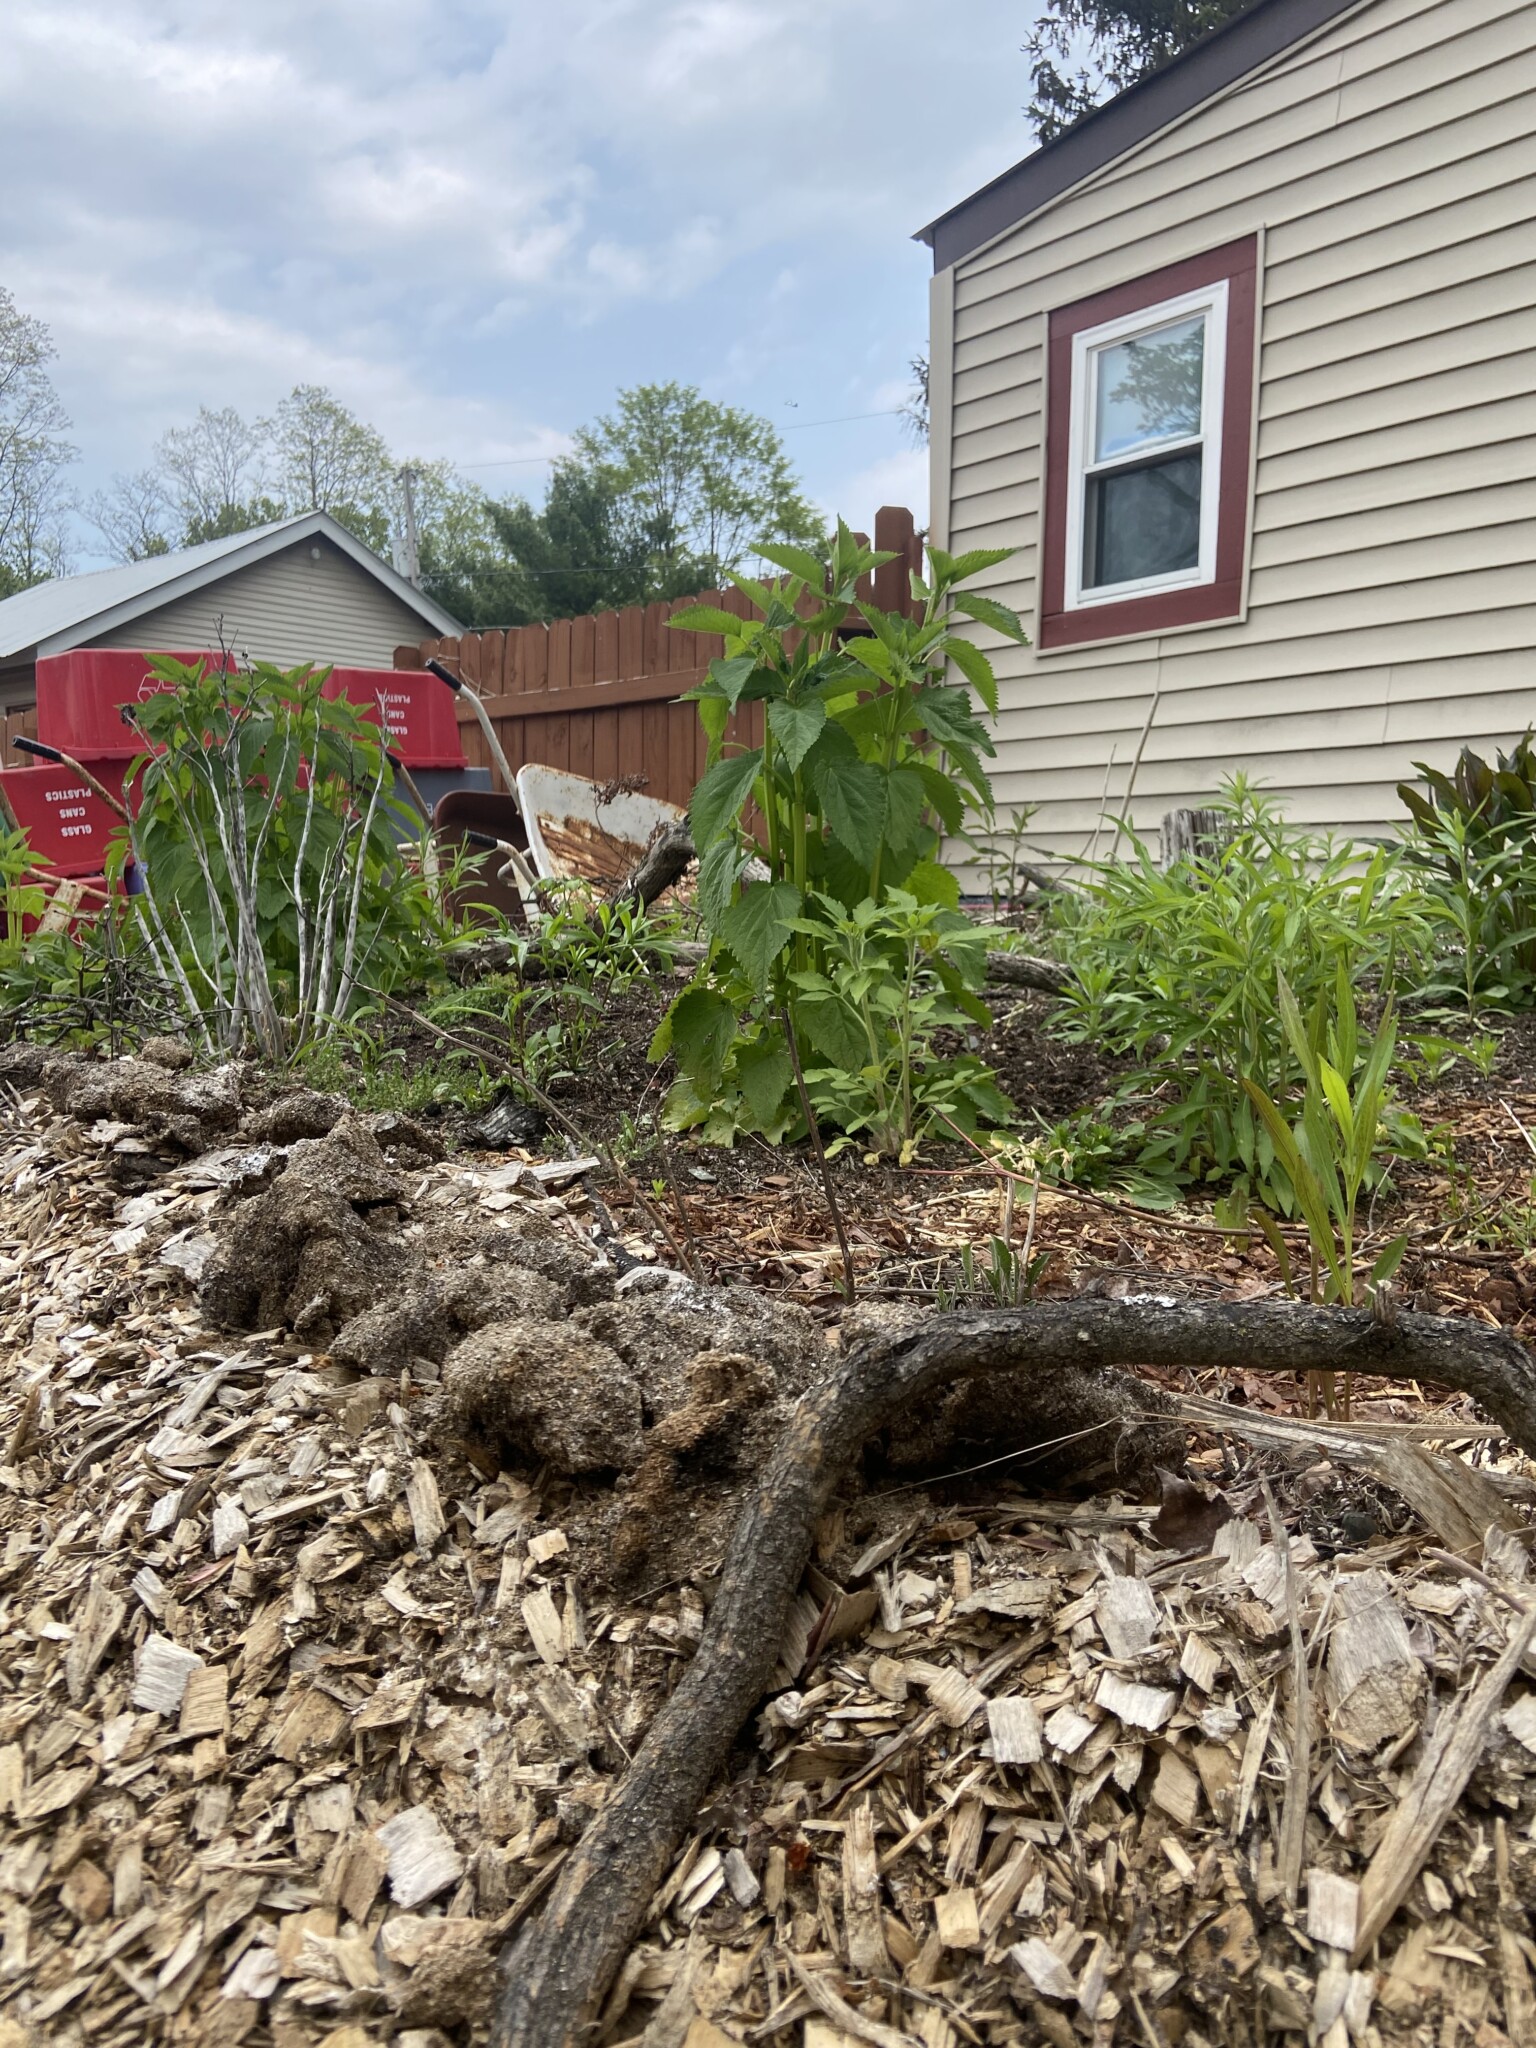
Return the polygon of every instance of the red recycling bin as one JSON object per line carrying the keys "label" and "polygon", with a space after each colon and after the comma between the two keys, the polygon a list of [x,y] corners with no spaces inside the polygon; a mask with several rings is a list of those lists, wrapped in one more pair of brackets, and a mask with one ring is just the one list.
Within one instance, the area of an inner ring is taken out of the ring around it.
{"label": "red recycling bin", "polygon": [[388,749],[410,769],[458,768],[466,765],[455,710],[455,694],[439,679],[426,670],[383,670],[335,667],[322,689],[328,699],[344,698],[383,725]]}
{"label": "red recycling bin", "polygon": [[[26,832],[34,853],[44,862],[39,871],[43,876],[82,877],[103,875],[110,842],[123,822],[71,769],[63,765],[47,764],[32,768],[0,770],[0,804],[11,825]],[[112,778],[99,770],[114,767],[121,780],[121,763],[91,763],[91,770],[107,788],[115,787]]]}
{"label": "red recycling bin", "polygon": [[[89,756],[125,760],[142,751],[141,743],[120,718],[121,706],[143,702],[166,687],[149,669],[149,656],[138,650],[80,649],[40,658],[36,665],[39,739],[78,758]],[[234,667],[234,657],[201,650],[173,653],[170,658],[189,665],[201,663],[207,668]]]}

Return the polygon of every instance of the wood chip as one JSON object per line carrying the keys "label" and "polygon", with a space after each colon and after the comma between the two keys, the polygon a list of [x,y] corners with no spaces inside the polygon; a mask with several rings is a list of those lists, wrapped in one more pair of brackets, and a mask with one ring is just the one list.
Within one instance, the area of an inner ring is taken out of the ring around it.
{"label": "wood chip", "polygon": [[1077,1990],[1076,1979],[1058,1954],[1041,1937],[1033,1936],[1009,1949],[1009,1955],[1037,1992],[1044,1996],[1060,2000],[1075,1999]]}
{"label": "wood chip", "polygon": [[925,1682],[931,1704],[948,1727],[961,1728],[986,1705],[985,1695],[958,1671],[944,1670]]}
{"label": "wood chip", "polygon": [[179,1712],[190,1674],[203,1668],[203,1658],[154,1632],[145,1637],[137,1656],[131,1702],[137,1709],[166,1716]]}
{"label": "wood chip", "polygon": [[564,1662],[565,1650],[561,1619],[547,1588],[540,1586],[521,1602],[521,1613],[536,1651],[546,1664],[557,1666]]}
{"label": "wood chip", "polygon": [[1337,1617],[1330,1637],[1327,1672],[1330,1729],[1335,1739],[1351,1750],[1370,1751],[1418,1726],[1428,1682],[1422,1662],[1415,1654],[1388,1575],[1377,1569],[1355,1574],[1339,1574],[1334,1587]]}
{"label": "wood chip", "polygon": [[378,1826],[376,1835],[388,1854],[387,1871],[391,1894],[396,1904],[408,1910],[426,1902],[463,1878],[465,1865],[452,1840],[430,1808],[417,1805]]}
{"label": "wood chip", "polygon": [[945,1948],[961,1950],[976,1948],[980,1945],[981,1935],[976,1892],[968,1887],[940,1895],[934,1902],[936,1923],[940,1942]]}
{"label": "wood chip", "polygon": [[179,1734],[184,1740],[225,1735],[228,1724],[227,1705],[229,1674],[223,1666],[204,1666],[189,1672],[185,1682],[181,1704]]}
{"label": "wood chip", "polygon": [[867,1801],[856,1806],[849,1815],[844,1833],[842,1874],[844,1918],[848,1956],[851,1967],[863,1976],[886,1976],[892,1968],[883,1933],[880,1880],[872,1810]]}
{"label": "wood chip", "polygon": [[1162,1752],[1150,1796],[1153,1802],[1182,1826],[1190,1826],[1198,1813],[1201,1787],[1199,1777],[1175,1750],[1168,1748]]}
{"label": "wood chip", "polygon": [[1207,1694],[1211,1693],[1224,1667],[1223,1659],[1204,1637],[1191,1632],[1185,1637],[1180,1656],[1180,1667],[1185,1676],[1198,1690]]}
{"label": "wood chip", "polygon": [[1360,1886],[1349,1877],[1315,1868],[1307,1872],[1307,1931],[1309,1939],[1321,1946],[1334,1948],[1347,1954],[1355,1948],[1360,1908]]}
{"label": "wood chip", "polygon": [[411,1519],[416,1548],[424,1554],[430,1554],[445,1533],[446,1524],[442,1511],[439,1490],[431,1466],[422,1459],[412,1463],[406,1489],[406,1500]]}
{"label": "wood chip", "polygon": [[1150,1648],[1163,1626],[1162,1613],[1155,1593],[1143,1580],[1123,1576],[1110,1579],[1099,1590],[1094,1617],[1111,1654],[1117,1661],[1133,1661]]}
{"label": "wood chip", "polygon": [[1176,1710],[1179,1698],[1174,1692],[1134,1683],[1106,1670],[1101,1675],[1095,1696],[1095,1703],[1113,1713],[1127,1725],[1153,1731],[1165,1725]]}
{"label": "wood chip", "polygon": [[1031,1698],[1017,1697],[993,1699],[988,1702],[988,1718],[994,1758],[999,1763],[1014,1766],[1024,1766],[1042,1761],[1044,1753],[1044,1734],[1038,1712]]}

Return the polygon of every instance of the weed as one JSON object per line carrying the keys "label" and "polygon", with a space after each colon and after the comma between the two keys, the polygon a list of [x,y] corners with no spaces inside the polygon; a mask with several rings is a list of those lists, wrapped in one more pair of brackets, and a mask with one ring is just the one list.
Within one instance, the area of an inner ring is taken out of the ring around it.
{"label": "weed", "polygon": [[1290,1213],[1290,1186],[1247,1084],[1282,1100],[1303,1077],[1276,995],[1282,976],[1304,1015],[1329,1006],[1341,974],[1355,987],[1376,979],[1386,989],[1428,955],[1431,941],[1424,897],[1385,848],[1362,859],[1360,848],[1294,831],[1253,787],[1240,779],[1229,786],[1220,805],[1231,825],[1213,851],[1162,870],[1135,836],[1129,862],[1101,865],[1081,892],[1052,910],[1062,949],[1074,967],[1075,983],[1057,1014],[1062,1035],[1134,1055],[1141,1064],[1128,1081],[1132,1093],[1152,1100],[1139,1164],[1152,1178],[1223,1182],[1242,1175],[1268,1205]]}
{"label": "weed", "polygon": [[[1270,1095],[1250,1079],[1244,1083],[1273,1143],[1277,1162],[1286,1176],[1310,1239],[1311,1299],[1354,1306],[1357,1298],[1356,1225],[1359,1196],[1372,1174],[1381,1137],[1387,1075],[1395,1047],[1395,1026],[1390,999],[1372,1041],[1361,1055],[1356,1012],[1347,976],[1341,968],[1335,991],[1336,1009],[1324,1026],[1318,1016],[1306,1021],[1284,977],[1279,980],[1279,1004],[1287,1035],[1305,1081],[1300,1111],[1293,1125]],[[1382,1285],[1397,1268],[1408,1241],[1400,1235],[1377,1257],[1365,1278],[1368,1289]],[[1261,1213],[1256,1219],[1271,1240],[1288,1281],[1288,1258],[1280,1235]]]}

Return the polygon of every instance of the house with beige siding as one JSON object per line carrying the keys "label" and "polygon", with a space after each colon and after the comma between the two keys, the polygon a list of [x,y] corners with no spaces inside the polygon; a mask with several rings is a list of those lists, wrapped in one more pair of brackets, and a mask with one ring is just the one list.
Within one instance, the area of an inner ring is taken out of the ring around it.
{"label": "house with beige siding", "polygon": [[325,513],[312,511],[172,554],[39,584],[0,602],[0,706],[6,734],[29,729],[36,700],[35,664],[40,657],[86,648],[198,650],[225,644],[240,655],[293,667],[303,662],[390,669],[397,644],[460,631],[459,623]]}
{"label": "house with beige siding", "polygon": [[985,586],[1027,618],[1033,645],[994,650],[1002,683],[995,782],[1000,804],[1038,804],[1037,840],[1080,857],[1107,795],[1114,810],[1143,737],[1132,814],[1151,833],[1167,810],[1200,804],[1237,768],[1263,780],[1296,821],[1368,835],[1393,832],[1403,815],[1394,787],[1418,759],[1447,764],[1466,740],[1493,749],[1536,720],[1536,0],[1259,0],[1227,26],[941,216],[922,232],[931,249],[932,538],[946,549],[1013,548]]}

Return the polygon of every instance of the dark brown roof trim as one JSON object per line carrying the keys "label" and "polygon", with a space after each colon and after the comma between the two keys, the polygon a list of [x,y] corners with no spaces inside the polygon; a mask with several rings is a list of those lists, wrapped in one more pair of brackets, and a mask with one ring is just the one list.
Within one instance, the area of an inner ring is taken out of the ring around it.
{"label": "dark brown roof trim", "polygon": [[1056,140],[1037,151],[921,230],[915,238],[933,247],[935,272],[953,265],[1047,203],[1294,44],[1362,4],[1362,0],[1256,0],[1251,7],[1166,66],[1125,90]]}

